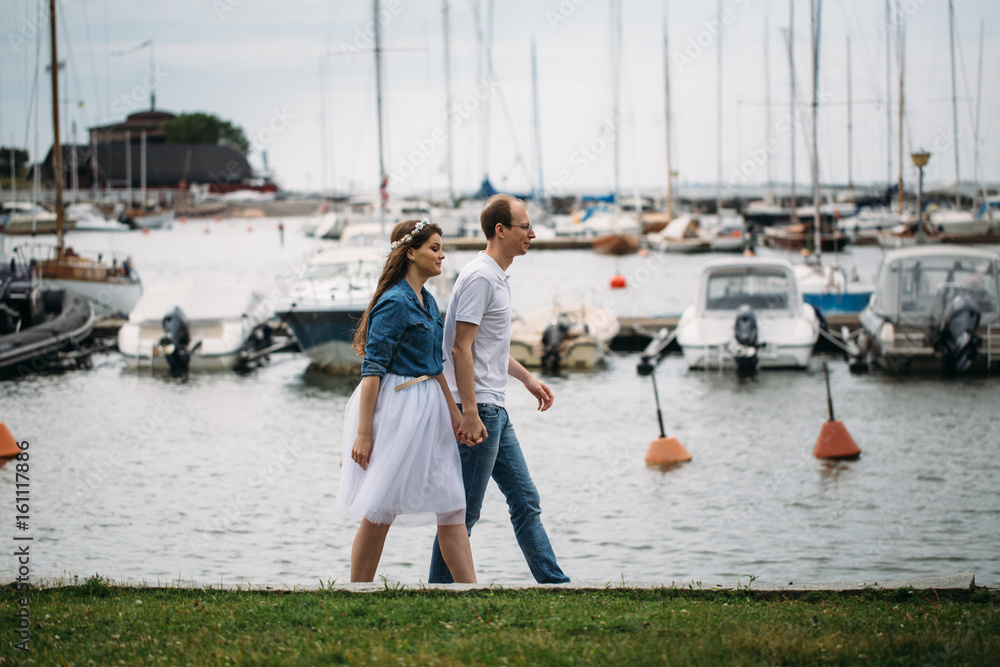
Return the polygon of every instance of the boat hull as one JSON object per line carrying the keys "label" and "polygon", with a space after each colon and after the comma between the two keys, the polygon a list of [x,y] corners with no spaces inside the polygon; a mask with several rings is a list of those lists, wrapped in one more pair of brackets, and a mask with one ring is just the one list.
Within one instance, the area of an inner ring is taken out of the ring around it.
{"label": "boat hull", "polygon": [[301,349],[319,369],[332,374],[342,374],[355,372],[360,370],[362,360],[353,349],[354,332],[367,304],[347,309],[338,310],[298,308],[277,312],[278,317],[287,324],[295,336]]}
{"label": "boat hull", "polygon": [[91,334],[95,320],[93,308],[89,301],[80,295],[67,291],[58,296],[58,290],[46,296],[46,310],[53,315],[52,319],[8,335],[0,336],[0,373],[7,374],[15,373],[26,374],[49,369],[63,350],[75,348]]}
{"label": "boat hull", "polygon": [[99,318],[114,317],[127,317],[143,294],[142,283],[124,280],[119,282],[100,282],[76,280],[52,279],[45,279],[44,284],[51,288],[72,290],[85,296],[93,305],[95,316]]}

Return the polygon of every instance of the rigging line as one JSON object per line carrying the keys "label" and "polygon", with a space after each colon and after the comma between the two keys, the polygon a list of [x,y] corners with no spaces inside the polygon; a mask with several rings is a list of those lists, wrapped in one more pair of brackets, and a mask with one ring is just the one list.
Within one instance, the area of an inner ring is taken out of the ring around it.
{"label": "rigging line", "polygon": [[[852,33],[859,36],[863,35],[863,31],[859,29],[859,26],[864,25],[858,18],[855,0],[837,0],[837,4],[845,18],[845,22],[849,24],[849,32],[848,37]],[[861,38],[860,43],[860,47],[862,51],[862,56],[865,62],[874,63],[880,62],[872,58],[867,45],[867,40]],[[868,82],[872,88],[872,92],[879,98],[881,91],[874,79],[869,79]],[[874,72],[876,67],[874,64],[869,71]],[[856,45],[858,40],[852,40],[852,45]],[[850,16],[848,13],[848,7],[850,10]],[[849,5],[844,4],[849,1]]]}
{"label": "rigging line", "polygon": [[[90,31],[89,18],[87,11],[87,2],[81,2],[80,4],[84,17],[84,24],[90,59],[93,81],[95,89],[95,107],[100,104],[101,97],[98,82],[97,71],[94,54],[94,46]],[[111,85],[107,81],[105,85]]]}
{"label": "rigging line", "polygon": [[[65,12],[59,12],[59,18],[62,23],[62,29],[63,37],[66,47],[66,66],[68,71],[71,71],[76,85],[76,92],[81,98],[76,102],[83,103],[83,90],[79,80],[79,73],[75,66],[71,67],[71,64],[76,62],[74,58],[69,33],[68,27],[66,23]],[[83,107],[84,122],[88,125],[90,124],[89,117],[85,103]],[[69,115],[67,112],[66,124],[70,124]],[[68,85],[65,93],[68,97],[69,93]],[[67,97],[67,103],[73,101]]]}

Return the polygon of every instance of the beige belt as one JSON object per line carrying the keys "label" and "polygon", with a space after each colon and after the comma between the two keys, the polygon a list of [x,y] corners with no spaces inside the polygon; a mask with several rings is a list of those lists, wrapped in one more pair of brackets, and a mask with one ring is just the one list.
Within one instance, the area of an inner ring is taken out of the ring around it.
{"label": "beige belt", "polygon": [[395,391],[399,391],[405,388],[423,381],[428,380],[433,378],[429,375],[421,375],[403,383],[395,387]]}

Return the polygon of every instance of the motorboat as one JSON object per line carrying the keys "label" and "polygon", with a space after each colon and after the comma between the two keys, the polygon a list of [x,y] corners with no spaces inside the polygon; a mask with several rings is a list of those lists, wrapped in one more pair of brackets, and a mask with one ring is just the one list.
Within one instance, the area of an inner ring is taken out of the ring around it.
{"label": "motorboat", "polygon": [[271,347],[271,305],[260,293],[245,285],[196,278],[182,283],[148,288],[118,332],[118,348],[130,368],[177,372],[223,370],[241,370],[253,367],[260,358],[259,353]]}
{"label": "motorboat", "polygon": [[523,317],[517,317],[512,322],[510,353],[512,357],[526,367],[542,367],[548,370],[593,368],[604,356],[611,341],[619,331],[618,319],[608,311],[595,306],[580,303],[568,305],[554,305]]}
{"label": "motorboat", "polygon": [[731,210],[724,209],[721,216],[715,216],[716,220],[715,224],[706,225],[704,229],[710,240],[710,249],[714,252],[742,252],[752,245],[752,235],[747,233],[747,224],[744,217]]}
{"label": "motorboat", "polygon": [[89,352],[81,345],[92,332],[94,322],[94,309],[87,299],[71,291],[42,289],[31,267],[13,261],[0,265],[0,375],[25,375],[46,370],[62,370],[84,366],[89,362]]}
{"label": "motorboat", "polygon": [[653,249],[666,252],[690,253],[699,252],[709,252],[712,248],[712,237],[700,228],[698,218],[695,214],[685,213],[673,219],[660,231],[646,236],[648,242]]}
{"label": "motorboat", "polygon": [[[55,213],[36,203],[30,202],[15,201],[0,203],[0,233],[11,235],[28,235],[57,233],[57,217]],[[77,219],[67,216],[64,220],[64,229],[68,231],[74,229]]]}
{"label": "motorboat", "polygon": [[129,256],[111,252],[81,252],[69,247],[63,247],[41,244],[22,244],[13,248],[12,253],[21,264],[32,267],[46,288],[70,290],[86,296],[92,302],[96,317],[127,317],[142,295],[143,291],[141,279]]}
{"label": "motorboat", "polygon": [[989,248],[934,244],[886,251],[879,268],[872,297],[860,316],[863,332],[857,345],[875,364],[890,372],[899,373],[937,368],[950,375],[987,367],[1000,356],[1000,310],[998,306],[1000,253]]}
{"label": "motorboat", "polygon": [[760,200],[754,200],[747,203],[743,210],[743,216],[748,226],[757,230],[774,225],[782,225],[789,224],[791,219],[791,212],[786,208],[772,201]]}
{"label": "motorboat", "polygon": [[[815,242],[815,234],[811,222],[807,224],[802,223],[780,226],[767,227],[763,231],[761,238],[766,245],[779,249],[799,251],[806,249],[811,249]],[[834,228],[820,232],[820,248],[822,252],[832,252],[842,250],[850,241],[850,237],[838,228]]]}
{"label": "motorboat", "polygon": [[[287,300],[276,309],[276,314],[293,332],[301,349],[318,368],[330,373],[347,373],[359,371],[362,359],[353,350],[354,331],[375,291],[383,260],[382,253],[370,245],[323,247],[310,258],[301,274],[292,277],[293,282],[289,285]],[[344,231],[362,231],[362,225],[349,225]],[[364,238],[364,233],[355,238]]]}
{"label": "motorboat", "polygon": [[697,287],[695,302],[684,311],[677,325],[675,337],[683,352],[688,368],[735,368],[742,374],[752,374],[759,368],[806,368],[819,334],[819,321],[815,311],[804,303],[792,265],[784,260],[744,257],[712,262],[705,267]]}

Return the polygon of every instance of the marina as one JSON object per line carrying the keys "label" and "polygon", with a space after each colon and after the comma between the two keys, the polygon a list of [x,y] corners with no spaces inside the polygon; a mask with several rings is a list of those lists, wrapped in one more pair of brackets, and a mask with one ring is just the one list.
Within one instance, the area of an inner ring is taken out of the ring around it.
{"label": "marina", "polygon": [[[701,589],[703,581],[900,582],[962,572],[981,585],[1000,586],[997,434],[1000,430],[1000,226],[995,167],[995,119],[980,128],[985,22],[980,18],[978,91],[967,88],[958,114],[955,6],[949,2],[951,128],[939,111],[943,6],[833,12],[819,0],[808,2],[808,38],[795,40],[795,1],[779,26],[751,3],[674,3],[680,23],[667,22],[667,3],[560,3],[559,13],[505,4],[497,35],[500,77],[493,67],[494,4],[463,6],[457,89],[451,87],[449,2],[441,3],[442,39],[406,4],[345,3],[326,17],[326,47],[289,12],[280,22],[248,5],[230,20],[260,45],[223,67],[228,84],[218,97],[220,26],[188,18],[184,46],[166,30],[173,18],[152,7],[136,25],[105,9],[104,75],[100,75],[88,18],[50,0],[9,34],[16,55],[4,61],[4,112],[26,131],[1,151],[6,166],[0,223],[0,422],[30,455],[31,466],[0,458],[0,487],[11,492],[30,466],[30,510],[2,528],[7,541],[31,539],[31,584],[73,583],[96,575],[121,584],[271,587],[331,586],[348,578],[356,522],[333,513],[342,469],[344,410],[359,381],[352,327],[371,299],[391,227],[400,220],[429,218],[444,230],[445,276],[429,289],[445,310],[452,278],[484,247],[478,212],[498,187],[529,202],[531,248],[508,271],[514,312],[511,354],[539,374],[556,398],[547,412],[514,381],[506,405],[544,502],[542,516],[563,569],[576,582],[654,581]],[[499,489],[490,486],[471,543],[480,582],[530,583]],[[434,527],[392,531],[379,567],[384,586],[426,582]],[[772,119],[770,43],[781,32],[787,51],[788,116]],[[547,25],[541,69],[530,38],[531,92],[511,59],[524,35]],[[852,98],[850,35],[862,41],[870,101]],[[854,104],[864,105],[864,155],[854,160]],[[150,59],[141,87],[124,64],[137,50]],[[820,49],[823,34],[848,37],[846,59]],[[533,151],[522,151],[517,127],[534,131]],[[391,63],[397,50],[434,52]],[[846,137],[831,111],[847,109]],[[921,76],[907,88],[907,57]],[[156,52],[169,59],[164,77],[153,61]],[[795,168],[799,140],[810,164]],[[909,24],[919,48],[906,51]]]}
{"label": "marina", "polygon": [[[743,380],[731,372],[688,370],[681,355],[670,351],[656,366],[666,431],[692,452],[692,461],[667,472],[645,467],[644,454],[658,427],[650,380],[636,373],[637,352],[647,339],[621,346],[591,370],[566,370],[542,376],[557,398],[552,411],[538,414],[528,393],[511,386],[509,408],[544,500],[543,517],[567,574],[578,580],[720,581],[752,573],[769,582],[895,579],[971,570],[978,584],[1000,584],[1000,514],[993,499],[1000,468],[996,462],[998,372],[959,377],[851,373],[841,352],[817,349],[804,371],[771,370]],[[341,418],[354,380],[317,371],[300,352],[277,353],[250,373],[215,372],[178,375],[131,368],[120,352],[93,353],[92,369],[34,374],[2,381],[4,422],[36,452],[34,518],[45,547],[32,562],[39,577],[51,581],[99,573],[118,581],[160,583],[314,585],[317,580],[345,579],[354,524],[332,513],[339,472]],[[112,243],[142,267],[144,284],[154,286],[191,273],[250,285],[277,304],[291,289],[286,276],[305,270],[308,259],[324,243],[301,233],[305,218],[233,219],[179,222],[173,229],[130,234],[70,233],[73,245]],[[684,310],[712,253],[606,257],[587,250],[531,250],[511,266],[511,287],[517,312],[531,313],[572,297],[598,304],[626,326],[652,331]],[[472,541],[481,581],[531,581],[510,531],[502,496],[491,487]],[[823,462],[810,455],[827,411],[821,362],[827,361],[838,413],[863,451],[857,461]],[[382,566],[392,581],[425,582],[432,533],[413,527],[388,540]],[[878,247],[859,247],[827,259],[872,278],[883,253]],[[472,250],[447,252],[446,270],[459,269],[473,254]],[[795,261],[793,254],[763,248],[758,256]],[[619,273],[629,287],[611,290],[608,280]],[[0,470],[0,484],[13,483],[10,464]]]}

